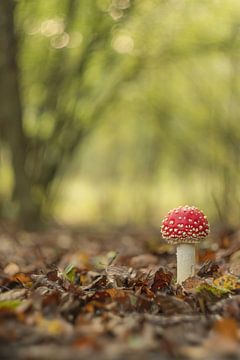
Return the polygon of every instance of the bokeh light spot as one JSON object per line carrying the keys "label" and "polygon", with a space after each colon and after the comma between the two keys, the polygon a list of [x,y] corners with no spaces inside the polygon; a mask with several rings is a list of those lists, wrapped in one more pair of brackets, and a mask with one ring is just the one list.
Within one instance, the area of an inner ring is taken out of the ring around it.
{"label": "bokeh light spot", "polygon": [[119,53],[124,54],[132,52],[132,51],[134,48],[134,41],[130,35],[119,35],[113,40],[112,44],[113,48]]}
{"label": "bokeh light spot", "polygon": [[64,33],[60,35],[57,35],[51,38],[51,42],[50,42],[52,47],[56,49],[60,49],[65,47],[69,44],[70,38],[69,34],[65,33]]}

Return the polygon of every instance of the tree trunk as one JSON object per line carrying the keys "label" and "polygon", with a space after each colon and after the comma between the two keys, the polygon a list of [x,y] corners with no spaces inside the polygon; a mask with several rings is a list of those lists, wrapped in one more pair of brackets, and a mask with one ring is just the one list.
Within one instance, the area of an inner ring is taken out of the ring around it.
{"label": "tree trunk", "polygon": [[14,29],[14,0],[1,0],[0,3],[0,123],[2,135],[10,149],[15,182],[15,187],[14,192],[19,209],[19,219],[24,227],[32,225],[32,221],[36,221],[36,217],[39,215],[31,193],[31,185],[25,170],[25,165],[27,146],[27,139],[23,131],[22,114],[22,106],[20,97],[19,82],[19,72],[17,64],[17,44]]}

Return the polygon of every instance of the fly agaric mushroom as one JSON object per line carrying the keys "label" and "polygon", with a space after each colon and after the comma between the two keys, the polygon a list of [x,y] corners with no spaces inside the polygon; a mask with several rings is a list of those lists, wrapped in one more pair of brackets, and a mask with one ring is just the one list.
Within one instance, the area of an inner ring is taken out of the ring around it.
{"label": "fly agaric mushroom", "polygon": [[163,220],[161,230],[162,235],[169,243],[177,246],[177,283],[182,283],[186,279],[194,275],[195,271],[195,244],[198,243],[209,234],[209,226],[207,218],[198,208],[186,205],[186,206],[176,208],[168,212],[168,215]]}

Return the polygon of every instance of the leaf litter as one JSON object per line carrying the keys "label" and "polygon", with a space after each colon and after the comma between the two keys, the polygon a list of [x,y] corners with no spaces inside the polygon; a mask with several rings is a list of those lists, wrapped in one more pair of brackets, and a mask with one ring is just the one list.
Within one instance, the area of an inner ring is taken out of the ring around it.
{"label": "leaf litter", "polygon": [[209,248],[210,256],[206,256],[206,249],[200,249],[200,254],[205,260],[198,269],[195,276],[186,280],[181,286],[176,284],[175,256],[172,247],[167,247],[161,242],[159,233],[154,229],[139,231],[131,229],[114,229],[108,232],[104,231],[56,229],[42,234],[16,232],[13,238],[5,231],[0,234],[4,244],[0,257],[0,359],[83,359],[88,357],[100,359],[207,359],[219,359],[238,358],[240,351],[240,278],[236,269],[239,258],[239,239],[236,233],[230,250],[213,241]]}

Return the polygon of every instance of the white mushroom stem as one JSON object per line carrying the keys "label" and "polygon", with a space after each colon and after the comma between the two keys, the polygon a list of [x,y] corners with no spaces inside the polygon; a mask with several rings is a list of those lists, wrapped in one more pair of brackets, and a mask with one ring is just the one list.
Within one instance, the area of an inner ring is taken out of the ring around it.
{"label": "white mushroom stem", "polygon": [[189,244],[183,243],[185,244],[181,244],[177,245],[177,283],[181,284],[183,281],[192,276],[194,276],[195,270],[195,244]]}

